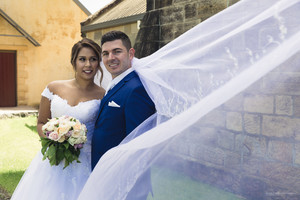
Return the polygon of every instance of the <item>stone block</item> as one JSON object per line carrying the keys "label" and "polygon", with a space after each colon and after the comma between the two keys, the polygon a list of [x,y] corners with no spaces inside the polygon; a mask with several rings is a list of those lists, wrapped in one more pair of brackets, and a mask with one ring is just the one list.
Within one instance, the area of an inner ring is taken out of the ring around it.
{"label": "stone block", "polygon": [[241,167],[241,161],[242,159],[240,154],[232,152],[226,152],[226,154],[224,160],[224,164],[225,168],[230,169],[234,169],[239,170]]}
{"label": "stone block", "polygon": [[21,92],[26,92],[24,93],[28,92],[28,88],[27,85],[23,84],[19,84],[21,85],[18,85],[18,90],[17,88],[18,93]]}
{"label": "stone block", "polygon": [[26,79],[28,78],[28,73],[26,69],[20,67],[20,70],[19,68],[17,76],[18,80],[21,79],[25,80]]}
{"label": "stone block", "polygon": [[202,151],[199,151],[198,161],[202,162],[206,162],[211,163],[217,165],[223,166],[224,165],[224,161],[225,155],[224,151],[218,148],[206,147],[202,147],[198,149]]}
{"label": "stone block", "polygon": [[163,8],[164,7],[171,6],[172,4],[172,0],[155,0],[155,9]]}
{"label": "stone block", "polygon": [[155,9],[155,0],[147,0],[146,7],[147,5],[146,11],[147,9],[147,12]]}
{"label": "stone block", "polygon": [[173,145],[170,149],[174,155],[174,152],[178,152],[179,156],[192,161],[199,163],[209,163],[220,166],[223,166],[224,162],[224,151],[218,148],[210,146],[208,146],[200,144],[193,143],[189,145],[182,145],[180,144],[176,146]]}
{"label": "stone block", "polygon": [[150,55],[153,53],[158,49],[159,43],[157,42],[144,42],[136,44],[135,45],[135,49],[139,49],[140,50],[135,52],[137,53],[134,55],[138,58],[142,58],[140,57]]}
{"label": "stone block", "polygon": [[284,164],[285,163],[268,162],[264,161],[266,162],[262,162],[261,172],[260,176],[266,180],[268,180],[268,187],[271,188],[280,188],[285,192],[289,191],[291,193],[295,194],[299,194],[300,182],[300,168],[295,166]]}
{"label": "stone block", "polygon": [[300,73],[289,73],[277,72],[273,72],[266,75],[265,80],[264,91],[269,94],[273,94],[290,95],[300,95],[300,86],[299,88],[300,80]]}
{"label": "stone block", "polygon": [[279,96],[279,95],[275,97],[275,103],[276,101],[275,105],[276,105],[275,109],[275,113],[281,115],[292,115],[293,113],[293,104],[292,97],[290,96]]}
{"label": "stone block", "polygon": [[235,134],[229,131],[223,130],[219,130],[218,135],[218,146],[224,149],[230,150],[234,150],[235,138]]}
{"label": "stone block", "polygon": [[192,134],[184,134],[182,137],[186,144],[193,143],[195,143],[201,146],[203,145],[213,147],[217,147],[218,143],[218,139],[219,135],[216,129],[215,128],[205,127],[200,127],[196,125],[194,129],[194,126],[192,131],[192,129],[190,129],[185,132],[189,133],[190,132]]}
{"label": "stone block", "polygon": [[230,6],[238,2],[240,0],[227,0],[227,6]]}
{"label": "stone block", "polygon": [[226,112],[218,110],[213,110],[213,111],[204,116],[199,122],[199,125],[206,125],[220,127],[225,127],[226,113]]}
{"label": "stone block", "polygon": [[296,145],[295,143],[294,157],[294,164],[296,164],[300,166],[300,145],[298,142]]}
{"label": "stone block", "polygon": [[174,25],[170,24],[169,25],[165,25],[161,26],[161,40],[165,41],[163,40],[165,40],[169,41],[173,39],[174,37]]}
{"label": "stone block", "polygon": [[261,113],[272,114],[274,110],[274,98],[273,96],[263,95],[247,95],[244,100],[244,110],[248,112]]}
{"label": "stone block", "polygon": [[262,121],[262,135],[269,137],[288,138],[290,138],[294,136],[294,133],[295,129],[299,123],[299,120],[290,118],[291,117],[275,116],[270,116],[264,115]]}
{"label": "stone block", "polygon": [[293,112],[295,117],[300,117],[300,96],[294,96],[293,101]]}
{"label": "stone block", "polygon": [[203,21],[208,18],[214,15],[223,10],[227,7],[227,3],[226,1],[214,0],[202,0],[204,1],[200,1],[198,4],[197,12],[198,14],[197,18],[199,18]]}
{"label": "stone block", "polygon": [[166,8],[162,10],[161,9],[160,20],[160,25],[163,25],[171,23],[182,23],[184,20],[184,14],[183,7],[181,6],[179,7],[172,7]]}
{"label": "stone block", "polygon": [[200,163],[192,162],[188,163],[186,162],[188,166],[189,167],[186,167],[187,170],[183,173],[188,174],[193,178],[191,179],[198,180],[199,180],[204,183],[207,183],[214,186],[218,187],[225,188],[232,191],[233,187],[237,185],[236,181],[238,178],[238,176],[234,175],[231,173],[219,167],[212,166],[205,163]]}
{"label": "stone block", "polygon": [[282,141],[277,141],[271,140],[273,141],[269,141],[268,148],[268,157],[272,159],[286,163],[292,163],[293,161],[293,144]]}
{"label": "stone block", "polygon": [[196,2],[200,0],[183,0],[185,1],[181,0],[173,0],[174,4],[174,5],[179,4],[184,4],[193,2],[197,1]]}
{"label": "stone block", "polygon": [[263,199],[266,187],[266,186],[265,182],[258,177],[248,176],[243,176],[240,183],[240,188],[241,192],[240,192],[242,195],[247,197],[247,199]]}
{"label": "stone block", "polygon": [[[296,129],[294,132],[295,136],[295,140],[296,142],[300,142],[300,129],[298,128],[294,128]],[[299,125],[297,126],[299,127]]]}
{"label": "stone block", "polygon": [[237,131],[241,131],[243,130],[242,125],[242,117],[241,113],[237,112],[228,112],[226,116],[226,128],[230,130]]}
{"label": "stone block", "polygon": [[191,20],[185,21],[184,26],[184,31],[187,31],[191,29],[195,26],[201,22],[201,20],[199,19],[197,20]]}
{"label": "stone block", "polygon": [[195,3],[191,4],[186,4],[184,7],[185,15],[185,19],[194,18],[197,16],[197,7]]}
{"label": "stone block", "polygon": [[142,20],[141,27],[141,28],[143,27],[154,26],[158,26],[159,24],[159,19],[160,11],[158,10],[153,10],[155,11],[147,12],[144,16]]}
{"label": "stone block", "polygon": [[173,39],[177,38],[178,37],[184,33],[185,31],[184,27],[184,23],[179,24],[181,23],[175,25],[174,35],[174,38]]}
{"label": "stone block", "polygon": [[261,117],[260,115],[252,114],[244,114],[244,129],[247,133],[256,134],[260,134],[261,130]]}
{"label": "stone block", "polygon": [[[18,58],[18,62],[19,66],[22,65],[23,65],[25,68],[27,64],[28,66],[28,58],[24,52],[25,51],[20,51],[20,53],[18,51],[18,56],[17,54]],[[19,54],[22,54],[23,54],[23,58],[22,55]],[[23,68],[22,66],[21,68]]]}
{"label": "stone block", "polygon": [[236,111],[243,111],[243,94],[239,94],[235,96],[229,100],[225,103],[224,102],[223,107],[225,110]]}
{"label": "stone block", "polygon": [[262,80],[264,79],[262,78],[251,85],[243,92],[245,96],[248,95],[258,95],[256,94],[260,93],[264,94],[265,92],[264,93],[263,88],[264,84]]}
{"label": "stone block", "polygon": [[260,137],[256,137],[248,135],[247,135],[240,134],[236,136],[235,149],[236,152],[240,152],[242,154],[246,156],[259,157],[265,157],[267,152],[267,143],[265,138]]}
{"label": "stone block", "polygon": [[242,169],[245,173],[246,174],[254,176],[260,176],[262,172],[262,162],[263,158],[262,157],[258,157],[250,156],[243,155],[242,158]]}
{"label": "stone block", "polygon": [[159,35],[158,36],[159,32],[159,27],[155,27],[157,26],[153,27],[144,27],[140,29],[139,33],[139,37],[142,37],[137,41],[149,42],[158,41]]}

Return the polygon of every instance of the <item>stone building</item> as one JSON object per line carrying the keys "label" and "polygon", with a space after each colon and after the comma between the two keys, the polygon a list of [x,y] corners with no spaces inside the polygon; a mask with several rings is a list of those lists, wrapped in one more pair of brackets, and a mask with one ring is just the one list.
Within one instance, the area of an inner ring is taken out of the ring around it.
{"label": "stone building", "polygon": [[239,1],[237,0],[147,0],[147,12],[143,19],[135,42],[136,56],[140,58],[149,55],[193,27],[215,14]]}
{"label": "stone building", "polygon": [[[176,166],[176,170],[188,175],[195,179],[218,186],[234,193],[239,194],[249,199],[299,199],[300,173],[300,139],[299,135],[300,115],[300,102],[299,98],[300,70],[299,66],[291,66],[292,63],[300,62],[300,54],[299,53],[243,92],[221,106],[213,112],[204,117],[198,124],[199,133],[205,131],[210,134],[205,146],[200,140],[198,146],[181,146],[176,148],[181,150],[179,157],[186,159],[182,166]],[[143,57],[151,54],[196,25],[213,15],[238,1],[206,0],[167,0],[163,1],[153,0],[147,0],[147,12],[143,19],[135,42],[136,56]],[[186,165],[192,165],[195,171],[186,171]],[[187,140],[197,140],[197,136],[187,136]],[[223,129],[221,132],[214,132],[214,126]],[[265,83],[272,83],[271,87]]]}
{"label": "stone building", "polygon": [[11,107],[19,105],[23,105],[38,106],[41,97],[41,93],[47,84],[51,81],[61,79],[68,79],[74,77],[74,72],[70,62],[71,49],[74,43],[81,39],[80,30],[80,22],[86,18],[89,14],[85,8],[77,1],[60,0],[46,1],[26,0],[28,1],[12,0],[1,0],[0,3],[0,95],[0,107]]}
{"label": "stone building", "polygon": [[184,173],[197,180],[211,184],[217,187],[226,188],[226,190],[250,199],[261,199],[265,200],[282,199],[299,199],[300,195],[299,191],[300,185],[300,134],[299,130],[300,122],[300,68],[295,63],[299,64],[300,58],[299,53],[272,71],[241,93],[237,95],[201,119],[195,126],[199,130],[199,134],[203,133],[207,134],[207,139],[199,140],[199,136],[195,135],[186,136],[187,140],[200,141],[194,146],[188,146],[184,145],[175,148],[180,149],[180,153],[178,156],[186,159],[185,164],[193,166],[194,171],[185,171],[186,166],[177,166],[177,170]]}
{"label": "stone building", "polygon": [[113,2],[89,17],[81,23],[81,30],[82,36],[92,39],[100,44],[101,37],[105,33],[112,30],[119,30],[125,32],[129,37],[133,44],[135,43],[135,39],[139,30],[140,23],[144,16],[146,12],[146,0],[137,0],[133,1],[129,0],[115,0]]}

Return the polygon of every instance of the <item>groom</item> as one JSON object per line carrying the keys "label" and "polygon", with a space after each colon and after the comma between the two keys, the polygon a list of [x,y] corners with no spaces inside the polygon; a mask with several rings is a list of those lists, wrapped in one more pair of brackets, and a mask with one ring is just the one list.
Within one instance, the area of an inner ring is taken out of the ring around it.
{"label": "groom", "polygon": [[[131,62],[134,57],[135,50],[131,46],[130,40],[125,33],[118,31],[112,31],[103,35],[101,40],[102,52],[102,60],[106,68],[112,74],[112,80],[107,89],[107,93],[104,97],[101,102],[97,121],[96,122],[92,142],[92,169],[94,168],[98,161],[105,152],[119,144],[129,133],[150,116],[155,113],[155,106],[145,90],[137,74],[131,67]],[[134,199],[146,199],[148,192],[143,194],[140,197],[134,196]]]}

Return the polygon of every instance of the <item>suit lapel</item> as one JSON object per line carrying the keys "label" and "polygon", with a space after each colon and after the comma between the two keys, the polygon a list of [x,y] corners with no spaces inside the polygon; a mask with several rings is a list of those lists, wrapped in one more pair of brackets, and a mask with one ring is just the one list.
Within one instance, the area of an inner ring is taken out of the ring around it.
{"label": "suit lapel", "polygon": [[134,71],[130,73],[126,76],[116,85],[105,95],[101,101],[97,119],[98,120],[101,113],[103,109],[103,108],[107,103],[110,98],[119,90],[123,87],[126,83],[127,82],[134,77],[137,76],[136,72]]}

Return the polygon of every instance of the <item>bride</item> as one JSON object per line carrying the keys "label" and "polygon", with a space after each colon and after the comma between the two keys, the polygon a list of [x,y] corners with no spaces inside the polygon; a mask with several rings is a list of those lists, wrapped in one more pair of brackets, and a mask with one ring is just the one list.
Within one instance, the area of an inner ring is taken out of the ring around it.
{"label": "bride", "polygon": [[45,137],[42,131],[42,127],[50,118],[59,117],[63,115],[67,115],[76,118],[87,127],[87,140],[80,152],[79,160],[81,163],[74,161],[63,170],[64,164],[63,162],[56,166],[51,166],[48,160],[42,160],[43,156],[40,151],[29,166],[13,194],[12,199],[48,200],[52,199],[59,200],[72,200],[77,198],[91,172],[91,140],[95,122],[97,115],[100,102],[104,95],[105,90],[94,83],[94,78],[98,70],[103,74],[100,66],[101,54],[101,50],[98,44],[89,39],[83,39],[72,46],[71,62],[75,71],[75,78],[70,80],[58,81],[51,82],[42,93],[42,96],[40,104],[37,128],[40,137]]}

